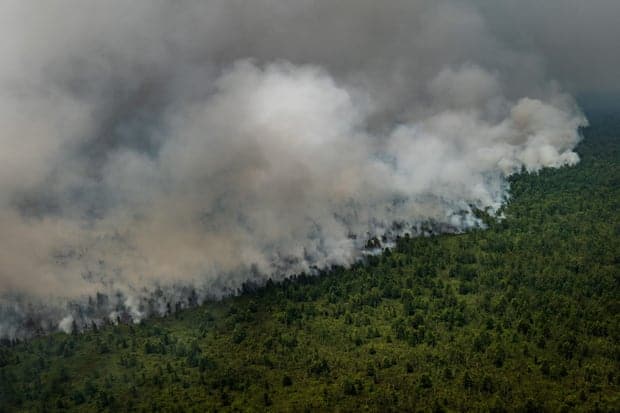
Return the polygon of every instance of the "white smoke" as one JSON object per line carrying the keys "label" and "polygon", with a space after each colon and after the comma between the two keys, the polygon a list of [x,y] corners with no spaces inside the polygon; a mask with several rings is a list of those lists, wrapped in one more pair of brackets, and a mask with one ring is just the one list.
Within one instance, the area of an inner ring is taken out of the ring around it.
{"label": "white smoke", "polygon": [[530,171],[575,164],[579,158],[573,151],[585,120],[571,98],[545,75],[536,55],[506,47],[490,33],[481,13],[467,3],[391,2],[380,8],[373,2],[343,2],[342,9],[329,2],[200,2],[110,2],[87,11],[79,2],[66,0],[36,6],[16,1],[5,1],[0,10],[3,42],[0,72],[0,228],[0,336],[19,336],[30,330],[62,329],[122,319],[137,321],[153,312],[163,314],[201,302],[204,298],[234,292],[244,283],[354,263],[368,234],[380,236],[392,231],[396,222],[404,232],[423,222],[458,231],[480,225],[471,208],[497,210],[507,196],[506,177],[524,168]]}
{"label": "white smoke", "polygon": [[72,332],[73,330],[73,326],[74,320],[72,315],[68,315],[61,320],[58,325],[59,330],[64,332],[68,334]]}

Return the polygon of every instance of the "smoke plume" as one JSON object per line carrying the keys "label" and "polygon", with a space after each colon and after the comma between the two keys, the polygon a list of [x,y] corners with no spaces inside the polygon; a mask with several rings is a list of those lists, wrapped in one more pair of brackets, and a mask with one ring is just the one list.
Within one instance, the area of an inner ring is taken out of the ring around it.
{"label": "smoke plume", "polygon": [[[154,0],[90,2],[63,0],[32,2],[5,0],[0,4],[0,254],[0,336],[13,338],[56,329],[67,331],[108,320],[137,321],[151,314],[161,314],[235,291],[246,281],[254,282],[354,263],[368,236],[422,232],[422,224],[444,231],[460,231],[482,225],[471,212],[475,208],[497,211],[508,195],[506,177],[514,172],[575,164],[579,159],[574,149],[586,120],[558,79],[577,91],[590,85],[553,70],[558,60],[547,61],[544,42],[522,42],[518,27],[494,21],[509,12],[494,2],[396,0],[392,1]],[[518,16],[536,32],[548,21],[526,6]]]}

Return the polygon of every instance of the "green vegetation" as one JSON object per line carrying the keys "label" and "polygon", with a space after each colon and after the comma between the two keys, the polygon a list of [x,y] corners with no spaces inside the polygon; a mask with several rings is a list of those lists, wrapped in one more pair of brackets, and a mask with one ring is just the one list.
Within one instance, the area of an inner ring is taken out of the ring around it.
{"label": "green vegetation", "polygon": [[519,175],[511,179],[511,200],[504,209],[505,219],[497,222],[485,217],[490,228],[459,235],[399,239],[395,248],[350,269],[337,269],[317,277],[301,276],[223,300],[136,325],[111,326],[77,335],[56,334],[16,345],[0,347],[0,411],[42,411],[67,409],[81,411],[302,411],[306,410],[375,411],[619,411],[620,407],[620,143],[620,119],[595,119],[578,151],[583,161],[576,167]]}

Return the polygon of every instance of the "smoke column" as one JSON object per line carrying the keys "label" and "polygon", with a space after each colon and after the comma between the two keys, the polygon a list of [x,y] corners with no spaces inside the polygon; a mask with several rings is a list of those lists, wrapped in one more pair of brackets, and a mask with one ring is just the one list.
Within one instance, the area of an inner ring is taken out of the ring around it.
{"label": "smoke column", "polygon": [[[523,41],[518,26],[499,27],[494,19],[509,12],[492,2],[444,1],[388,1],[162,0],[87,2],[72,0],[31,1],[5,0],[0,3],[0,283],[0,337],[21,338],[40,332],[86,326],[107,319],[139,320],[151,314],[165,314],[171,307],[192,305],[205,299],[235,292],[245,281],[258,281],[354,263],[367,236],[419,231],[422,223],[450,232],[480,226],[471,209],[497,211],[508,195],[507,177],[514,172],[575,164],[579,159],[574,150],[586,121],[570,95],[563,91],[552,70],[559,63],[545,59],[547,44]],[[531,7],[519,17],[534,30],[549,23]],[[565,79],[563,71],[558,77],[577,92],[582,78]]]}

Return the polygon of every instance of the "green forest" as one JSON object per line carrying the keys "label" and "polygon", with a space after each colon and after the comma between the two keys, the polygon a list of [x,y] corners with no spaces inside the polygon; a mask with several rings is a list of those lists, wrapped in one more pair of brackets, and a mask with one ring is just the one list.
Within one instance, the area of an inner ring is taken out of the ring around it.
{"label": "green forest", "polygon": [[228,411],[494,411],[620,411],[620,116],[612,114],[590,115],[591,126],[583,131],[585,138],[577,149],[582,161],[576,166],[515,175],[510,180],[511,196],[501,211],[505,218],[499,220],[479,211],[488,228],[460,234],[397,238],[395,247],[348,269],[335,268],[317,276],[298,276],[242,291],[239,295],[133,325],[110,325],[76,334],[57,333],[18,343],[4,343],[0,348],[0,411],[115,411],[176,412]]}

